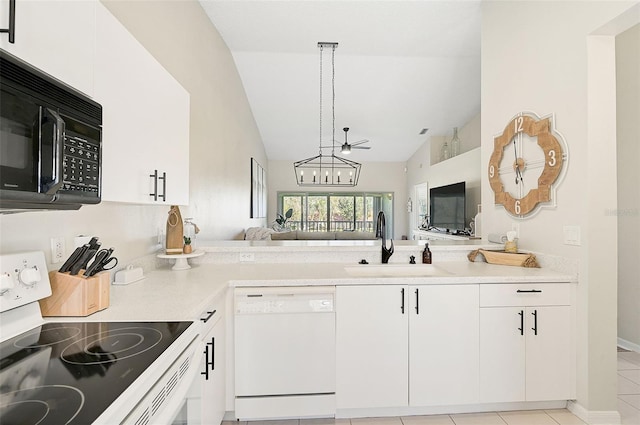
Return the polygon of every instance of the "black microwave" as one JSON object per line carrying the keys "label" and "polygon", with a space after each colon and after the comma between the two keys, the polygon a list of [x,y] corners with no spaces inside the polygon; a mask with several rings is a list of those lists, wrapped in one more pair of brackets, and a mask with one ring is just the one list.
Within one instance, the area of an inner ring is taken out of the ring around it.
{"label": "black microwave", "polygon": [[78,209],[84,204],[98,204],[101,199],[102,106],[92,99],[10,54],[0,48],[0,210],[23,209]]}

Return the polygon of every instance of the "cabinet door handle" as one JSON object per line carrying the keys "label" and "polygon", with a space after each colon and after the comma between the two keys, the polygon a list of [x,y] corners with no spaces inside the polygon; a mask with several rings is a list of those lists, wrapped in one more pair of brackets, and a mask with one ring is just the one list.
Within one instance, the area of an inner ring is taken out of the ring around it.
{"label": "cabinet door handle", "polygon": [[519,310],[521,311],[517,314],[520,316],[520,327],[517,329],[520,331],[520,335],[524,335],[524,312],[523,310]]}
{"label": "cabinet door handle", "polygon": [[419,288],[416,288],[415,292],[416,296],[416,307],[415,305],[416,314],[419,314]]}
{"label": "cabinet door handle", "polygon": [[158,179],[163,181],[163,190],[162,195],[158,195],[158,197],[161,197],[164,203],[166,200],[166,172],[163,172],[162,177],[158,177]]}
{"label": "cabinet door handle", "polygon": [[[215,371],[215,337],[211,337],[211,342],[206,343],[204,352],[205,356],[204,367],[204,371],[200,374],[205,376],[205,380],[209,380],[209,371]],[[211,356],[208,354],[211,346]]]}
{"label": "cabinet door handle", "polygon": [[8,39],[9,43],[14,44],[15,40],[15,0],[9,0],[9,27],[6,29],[0,29],[0,33],[8,33]]}
{"label": "cabinet door handle", "polygon": [[205,347],[204,355],[204,371],[200,374],[205,376],[205,380],[208,380],[209,378],[209,345],[208,343]]}
{"label": "cabinet door handle", "polygon": [[518,293],[542,293],[542,290],[533,289],[531,290],[522,290],[518,289],[517,292]]}
{"label": "cabinet door handle", "polygon": [[158,170],[156,169],[153,174],[150,174],[149,177],[153,178],[154,184],[154,189],[153,193],[149,194],[150,197],[151,195],[154,199],[154,201],[157,201],[158,197]]}
{"label": "cabinet door handle", "polygon": [[534,326],[535,327],[531,328],[534,332],[534,335],[537,335],[537,310],[534,310],[532,313],[532,314],[534,318]]}
{"label": "cabinet door handle", "polygon": [[208,364],[211,368],[212,371],[215,370],[215,337],[212,337],[210,343],[208,343],[206,344],[211,346],[211,360]]}
{"label": "cabinet door handle", "polygon": [[211,318],[216,312],[218,310],[215,310],[211,311],[207,311],[207,317],[203,318],[201,318],[199,319],[205,323],[209,321]]}
{"label": "cabinet door handle", "polygon": [[405,290],[403,287],[401,290],[401,313],[404,314],[405,312]]}

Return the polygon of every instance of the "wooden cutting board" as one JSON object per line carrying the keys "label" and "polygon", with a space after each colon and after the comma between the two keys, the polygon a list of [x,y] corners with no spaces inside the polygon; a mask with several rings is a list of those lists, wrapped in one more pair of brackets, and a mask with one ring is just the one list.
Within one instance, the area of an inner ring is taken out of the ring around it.
{"label": "wooden cutting board", "polygon": [[183,222],[179,207],[175,205],[172,205],[169,211],[166,226],[166,246],[165,251],[167,255],[173,255],[182,254],[184,242],[183,237]]}

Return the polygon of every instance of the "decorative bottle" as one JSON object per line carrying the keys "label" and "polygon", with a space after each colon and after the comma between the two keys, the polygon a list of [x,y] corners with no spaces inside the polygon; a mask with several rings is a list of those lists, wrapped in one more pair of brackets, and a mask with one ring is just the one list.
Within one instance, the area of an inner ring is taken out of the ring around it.
{"label": "decorative bottle", "polygon": [[432,254],[429,248],[429,246],[427,242],[425,245],[425,248],[422,255],[422,263],[427,264],[431,264],[432,262]]}
{"label": "decorative bottle", "polygon": [[460,154],[460,140],[458,136],[458,128],[454,126],[453,137],[451,140],[450,147],[450,156],[452,157],[456,156]]}
{"label": "decorative bottle", "polygon": [[450,156],[450,151],[449,146],[446,140],[445,140],[441,148],[440,155],[440,161],[443,161],[449,159],[451,155]]}

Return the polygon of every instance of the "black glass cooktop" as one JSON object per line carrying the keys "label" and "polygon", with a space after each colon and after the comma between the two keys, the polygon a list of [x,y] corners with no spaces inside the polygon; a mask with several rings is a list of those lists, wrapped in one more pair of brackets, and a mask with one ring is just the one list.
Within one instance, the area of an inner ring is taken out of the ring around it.
{"label": "black glass cooktop", "polygon": [[48,323],[4,342],[0,343],[0,419],[1,425],[56,424],[90,424],[184,332],[192,322],[86,322],[82,323]]}

